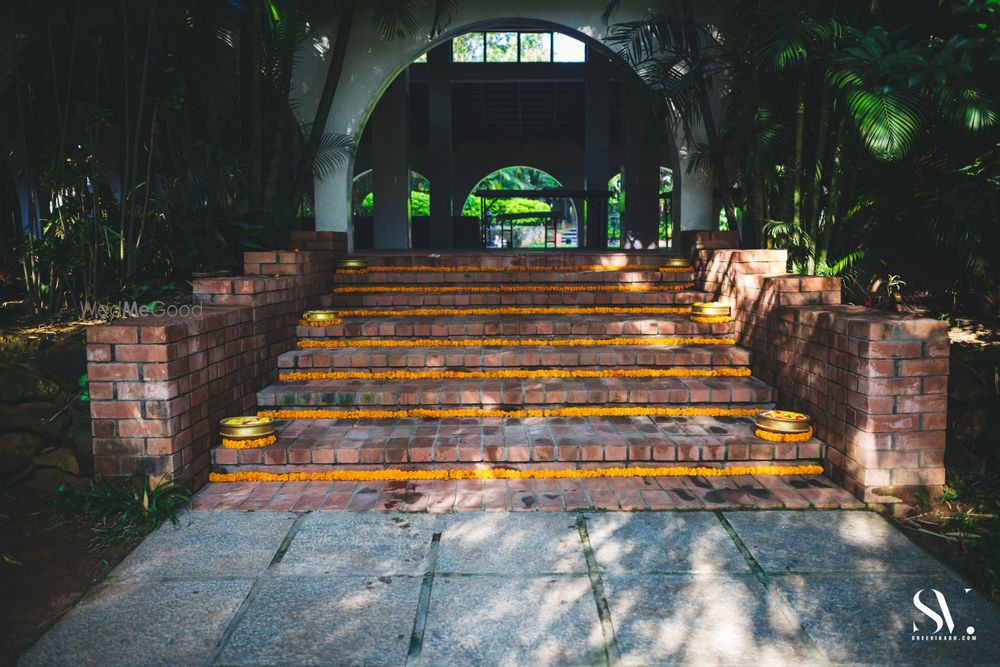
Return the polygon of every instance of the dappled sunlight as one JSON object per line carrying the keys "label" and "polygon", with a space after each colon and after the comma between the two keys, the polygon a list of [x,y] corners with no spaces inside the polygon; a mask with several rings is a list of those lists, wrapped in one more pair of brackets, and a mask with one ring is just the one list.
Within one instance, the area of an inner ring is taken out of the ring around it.
{"label": "dappled sunlight", "polygon": [[768,601],[763,588],[755,578],[700,574],[684,576],[632,577],[612,577],[609,586],[609,601],[624,662],[628,664],[645,664],[657,662],[681,662],[695,664],[789,664],[808,660],[805,645],[799,640],[797,625],[774,604]]}

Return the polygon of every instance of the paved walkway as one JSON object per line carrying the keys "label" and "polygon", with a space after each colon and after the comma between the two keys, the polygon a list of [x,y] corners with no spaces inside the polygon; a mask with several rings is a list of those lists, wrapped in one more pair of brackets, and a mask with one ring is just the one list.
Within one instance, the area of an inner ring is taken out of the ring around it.
{"label": "paved walkway", "polygon": [[[276,513],[192,512],[178,529],[167,526],[151,536],[22,658],[23,665],[336,665],[767,664],[882,663],[968,664],[1000,663],[1000,612],[875,513],[859,511],[814,511],[404,514],[396,513]],[[941,593],[955,626],[932,634],[942,607],[931,588]],[[920,591],[930,616],[914,607],[914,595]]]}

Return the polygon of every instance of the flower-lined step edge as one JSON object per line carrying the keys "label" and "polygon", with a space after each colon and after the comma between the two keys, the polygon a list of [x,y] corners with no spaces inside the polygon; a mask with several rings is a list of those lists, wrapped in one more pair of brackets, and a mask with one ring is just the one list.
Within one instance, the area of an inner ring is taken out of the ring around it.
{"label": "flower-lined step edge", "polygon": [[745,417],[754,416],[760,412],[760,408],[657,407],[645,406],[641,407],[568,407],[545,409],[524,409],[510,410],[486,408],[428,409],[419,408],[399,410],[354,409],[346,410],[314,409],[284,409],[259,411],[258,416],[279,419],[393,419],[417,418],[422,419],[472,418],[523,418],[652,416],[675,417],[681,416],[710,417]]}
{"label": "flower-lined step edge", "polygon": [[419,287],[407,286],[365,286],[335,287],[332,292],[341,294],[360,293],[364,294],[375,293],[516,293],[529,292],[533,293],[596,292],[667,292],[687,290],[694,287],[694,283],[679,283],[667,285],[649,285],[645,284],[627,285],[501,285],[491,286],[423,286]]}
{"label": "flower-lined step edge", "polygon": [[627,272],[646,271],[669,273],[688,272],[692,271],[692,267],[664,267],[653,265],[577,265],[555,266],[518,266],[496,267],[472,265],[460,266],[440,266],[415,265],[411,266],[376,266],[353,269],[337,269],[336,274],[355,275],[378,273],[408,273],[419,272],[442,273],[494,273],[517,272],[582,272],[615,271]]}
{"label": "flower-lined step edge", "polygon": [[765,441],[777,443],[794,443],[805,442],[809,440],[813,437],[813,429],[810,427],[807,431],[800,433],[778,433],[769,431],[762,429],[755,429],[755,436]]}
{"label": "flower-lined step edge", "polygon": [[616,337],[612,338],[555,338],[551,339],[531,338],[492,338],[451,340],[447,339],[433,338],[386,340],[340,340],[312,339],[297,341],[297,347],[306,349],[329,348],[445,347],[507,347],[582,346],[590,347],[603,346],[670,346],[693,345],[735,345],[736,341],[732,338],[700,337]]}
{"label": "flower-lined step edge", "polygon": [[[598,314],[621,315],[661,315],[688,314],[692,311],[690,306],[676,307],[671,306],[661,307],[523,307],[516,306],[502,307],[478,308],[411,308],[394,310],[388,309],[337,309],[328,311],[336,316],[338,321],[316,322],[309,321],[308,325],[317,326],[340,323],[342,318],[361,317],[412,317],[435,316],[470,316],[523,315],[587,315]],[[301,319],[300,324],[306,323],[306,319]]]}
{"label": "flower-lined step edge", "polygon": [[501,379],[620,378],[699,377],[750,377],[752,372],[750,368],[696,368],[680,367],[665,369],[570,370],[556,369],[528,370],[518,369],[479,371],[413,371],[395,370],[375,372],[361,371],[301,371],[283,372],[278,375],[280,381],[332,380],[410,380],[433,379]]}
{"label": "flower-lined step edge", "polygon": [[226,483],[241,482],[343,481],[408,481],[412,480],[577,479],[633,477],[720,477],[749,475],[767,476],[818,475],[823,474],[823,467],[816,465],[781,466],[764,465],[723,468],[674,466],[670,467],[618,467],[587,469],[552,469],[514,470],[505,468],[487,469],[404,470],[398,469],[372,470],[344,470],[320,472],[269,473],[265,472],[210,473],[209,481]]}
{"label": "flower-lined step edge", "polygon": [[238,439],[222,438],[222,446],[229,449],[252,449],[263,448],[273,444],[277,441],[277,437],[273,435],[260,438],[248,439]]}

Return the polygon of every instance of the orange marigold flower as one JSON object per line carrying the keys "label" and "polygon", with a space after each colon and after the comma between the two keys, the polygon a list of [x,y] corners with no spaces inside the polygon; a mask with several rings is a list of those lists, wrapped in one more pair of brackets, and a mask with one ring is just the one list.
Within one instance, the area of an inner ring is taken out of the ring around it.
{"label": "orange marigold flower", "polygon": [[470,286],[455,285],[451,286],[353,286],[337,287],[333,289],[333,293],[448,293],[452,292],[471,293],[517,293],[530,292],[534,293],[557,292],[665,292],[686,290],[693,287],[695,283],[677,283],[673,284],[580,285],[534,285],[528,284],[516,285]]}
{"label": "orange marigold flower", "polygon": [[781,443],[790,443],[805,442],[809,440],[813,437],[813,429],[810,427],[806,432],[800,433],[777,433],[768,431],[761,429],[756,429],[755,432],[756,437],[770,442]]}
{"label": "orange marigold flower", "polygon": [[275,434],[261,438],[247,439],[236,439],[222,438],[222,446],[231,449],[249,449],[262,448],[274,444],[277,440]]}
{"label": "orange marigold flower", "polygon": [[301,348],[356,348],[425,347],[450,347],[563,346],[577,346],[668,345],[735,345],[735,339],[710,337],[617,337],[613,338],[587,338],[583,339],[565,338],[542,339],[538,338],[492,338],[451,340],[438,338],[385,340],[381,339],[347,340],[301,340],[296,344]]}
{"label": "orange marigold flower", "polygon": [[670,307],[530,307],[512,306],[510,307],[461,308],[414,308],[394,310],[378,309],[344,309],[335,311],[339,317],[399,317],[422,316],[465,316],[474,315],[478,316],[511,315],[573,315],[596,314],[627,314],[650,315],[687,314],[691,312],[691,306]]}
{"label": "orange marigold flower", "polygon": [[538,272],[623,271],[645,271],[674,272],[691,271],[691,268],[664,268],[654,265],[639,264],[635,265],[569,265],[561,266],[555,265],[533,266],[499,266],[495,267],[474,265],[452,266],[432,266],[424,265],[402,266],[374,266],[361,269],[337,269],[337,274],[406,273],[420,272],[443,273],[495,273]]}
{"label": "orange marigold flower", "polygon": [[688,476],[717,477],[750,475],[761,476],[816,475],[823,474],[823,467],[815,465],[780,466],[763,465],[722,468],[708,467],[615,467],[588,469],[539,469],[517,470],[504,468],[470,469],[442,469],[406,470],[396,469],[374,470],[342,470],[319,472],[270,473],[262,472],[210,473],[209,481],[220,482],[359,481],[461,480],[472,479],[482,480],[501,479],[579,479],[633,477],[669,477]]}
{"label": "orange marigold flower", "polygon": [[711,324],[722,323],[727,323],[732,321],[731,316],[705,316],[691,315],[690,320],[694,322]]}
{"label": "orange marigold flower", "polygon": [[410,380],[435,379],[504,379],[555,378],[645,378],[668,377],[748,377],[752,374],[750,368],[735,368],[729,367],[707,368],[678,367],[666,369],[565,370],[559,369],[528,370],[520,369],[477,371],[416,371],[394,370],[374,372],[362,371],[293,371],[279,373],[279,379],[283,381],[327,380]]}
{"label": "orange marigold flower", "polygon": [[755,416],[759,410],[752,408],[720,408],[662,407],[645,406],[641,407],[571,407],[544,409],[527,409],[509,410],[485,408],[429,409],[420,408],[397,410],[351,409],[342,410],[324,409],[284,409],[259,411],[257,415],[280,419],[392,419],[409,418],[432,419],[461,418],[534,418],[557,417],[607,417],[630,416],[704,416],[708,417],[735,416]]}

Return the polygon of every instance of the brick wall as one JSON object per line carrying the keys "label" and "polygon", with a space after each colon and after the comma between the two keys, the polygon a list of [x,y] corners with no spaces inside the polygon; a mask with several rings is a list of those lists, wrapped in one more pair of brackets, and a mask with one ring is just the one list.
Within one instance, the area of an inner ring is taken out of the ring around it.
{"label": "brick wall", "polygon": [[193,302],[201,306],[201,316],[137,318],[89,328],[87,341],[95,467],[106,475],[127,475],[139,468],[152,474],[185,479],[191,486],[198,487],[207,479],[210,447],[214,444],[219,418],[254,412],[257,391],[276,379],[276,356],[294,347],[295,325],[301,312],[319,303],[320,296],[330,290],[335,258],[345,250],[346,235],[329,232],[292,232],[290,251],[245,253],[245,276],[196,280],[193,285]]}
{"label": "brick wall", "polygon": [[841,304],[839,279],[785,274],[785,251],[703,249],[692,251],[698,272],[715,298],[733,305],[738,341],[754,351],[753,373],[779,390],[779,407],[805,412],[813,416],[817,437],[827,443],[825,462],[828,474],[865,502],[888,503],[911,498],[917,487],[943,485],[949,351],[947,323]]}

